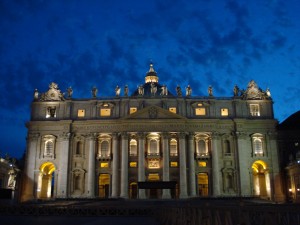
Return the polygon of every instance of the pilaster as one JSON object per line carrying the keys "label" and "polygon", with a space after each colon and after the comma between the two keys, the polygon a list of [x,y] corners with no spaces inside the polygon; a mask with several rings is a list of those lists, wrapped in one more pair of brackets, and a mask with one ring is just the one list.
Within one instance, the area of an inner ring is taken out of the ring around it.
{"label": "pilaster", "polygon": [[57,176],[58,174],[57,197],[62,198],[66,198],[68,193],[67,192],[68,171],[69,157],[69,143],[70,133],[64,133],[58,136],[58,144],[59,160],[59,166]]}
{"label": "pilaster", "polygon": [[26,201],[34,199],[35,191],[36,187],[35,183],[38,181],[35,178],[35,169],[36,164],[35,163],[37,151],[37,146],[38,140],[40,135],[37,133],[33,133],[35,134],[28,134],[27,139],[26,159],[25,168],[23,190],[21,201]]}

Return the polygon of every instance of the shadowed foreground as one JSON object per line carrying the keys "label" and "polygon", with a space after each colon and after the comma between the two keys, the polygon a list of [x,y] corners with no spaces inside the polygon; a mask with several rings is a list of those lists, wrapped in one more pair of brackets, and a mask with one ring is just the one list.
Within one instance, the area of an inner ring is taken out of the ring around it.
{"label": "shadowed foreground", "polygon": [[1,225],[25,224],[62,225],[70,224],[77,225],[93,225],[105,223],[112,225],[118,224],[131,225],[139,224],[152,225],[182,225],[180,224],[189,225],[255,225],[295,225],[300,224],[300,205],[296,204],[276,204],[253,199],[201,199],[179,200],[120,200],[60,200],[40,202],[34,202],[19,204],[0,204],[0,209]]}

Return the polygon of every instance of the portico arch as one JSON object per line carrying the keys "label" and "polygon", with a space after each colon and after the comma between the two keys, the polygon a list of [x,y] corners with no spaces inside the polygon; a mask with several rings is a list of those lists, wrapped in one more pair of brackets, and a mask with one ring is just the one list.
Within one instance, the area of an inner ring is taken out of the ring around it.
{"label": "portico arch", "polygon": [[46,199],[51,198],[53,197],[54,189],[54,181],[55,183],[54,177],[54,173],[56,169],[54,164],[51,162],[46,162],[42,164],[39,169],[38,185],[37,192],[37,197],[41,199]]}
{"label": "portico arch", "polygon": [[253,178],[253,187],[254,195],[262,198],[269,199],[271,198],[270,177],[269,174],[269,170],[267,164],[267,163],[262,160],[257,160],[252,164]]}

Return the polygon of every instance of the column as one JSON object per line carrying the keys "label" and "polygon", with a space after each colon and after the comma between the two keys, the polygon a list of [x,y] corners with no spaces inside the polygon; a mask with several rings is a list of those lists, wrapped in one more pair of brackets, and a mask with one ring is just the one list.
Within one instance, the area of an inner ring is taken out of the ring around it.
{"label": "column", "polygon": [[113,154],[112,169],[112,192],[111,197],[113,198],[117,198],[118,196],[119,172],[118,165],[119,167],[119,159],[118,142],[118,135],[117,133],[113,133],[112,154]]}
{"label": "column", "polygon": [[21,199],[21,201],[26,201],[34,199],[35,189],[37,185],[34,183],[38,181],[35,178],[35,159],[38,148],[37,150],[39,134],[28,134],[27,139],[26,159],[25,168],[23,191]]}
{"label": "column", "polygon": [[252,176],[252,172],[247,168],[251,168],[251,165],[249,165],[249,158],[251,155],[251,144],[249,136],[247,141],[246,139],[248,134],[241,132],[236,132],[237,144],[238,161],[239,169],[239,173],[238,175],[240,183],[239,190],[240,188],[240,195],[243,196],[250,196],[252,192],[251,191],[251,182]]}
{"label": "column", "polygon": [[282,202],[285,200],[285,196],[283,190],[282,184],[283,184],[282,180],[282,176],[280,172],[279,163],[278,149],[277,138],[277,133],[273,132],[268,132],[267,137],[267,142],[270,144],[266,146],[269,146],[269,150],[267,154],[268,157],[271,157],[272,165],[268,166],[272,168],[269,168],[271,185],[272,197],[272,201]]}
{"label": "column", "polygon": [[221,144],[220,140],[219,133],[215,132],[212,135],[212,170],[213,192],[213,196],[215,197],[220,195],[221,193],[220,194],[221,188],[220,190],[221,185],[220,180],[220,174],[219,155],[221,148]]}
{"label": "column", "polygon": [[[145,156],[144,151],[145,153],[144,147],[145,149],[145,137],[144,133],[139,133],[138,136],[138,181],[140,182],[144,182],[145,180]],[[146,198],[145,191],[145,189],[141,189],[137,190],[139,191],[138,195],[140,199],[142,199]]]}
{"label": "column", "polygon": [[95,157],[96,159],[95,150],[95,142],[96,134],[90,134],[87,139],[88,145],[88,171],[87,192],[87,196],[92,198],[95,197]]}
{"label": "column", "polygon": [[179,136],[179,154],[180,172],[180,198],[187,198],[187,185],[186,168],[186,139],[185,141],[186,134],[184,133],[180,133]]}
{"label": "column", "polygon": [[189,180],[190,193],[189,193],[191,198],[192,197],[196,196],[196,189],[195,172],[195,161],[194,157],[195,153],[194,134],[190,132],[188,142],[188,146],[189,168]]}
{"label": "column", "polygon": [[124,132],[123,134],[122,132],[122,153],[121,170],[121,190],[120,197],[127,198],[128,198],[128,134]]}
{"label": "column", "polygon": [[58,178],[57,192],[56,193],[58,198],[66,198],[68,193],[67,192],[68,171],[69,159],[69,141],[70,133],[64,133],[58,136],[58,149],[59,150],[55,151],[59,153],[59,159]]}
{"label": "column", "polygon": [[[169,178],[169,155],[170,157],[169,150],[169,135],[168,133],[164,133],[162,134],[163,140],[163,175],[163,181],[170,181]],[[171,198],[170,189],[163,189],[162,196],[162,198],[167,199]]]}

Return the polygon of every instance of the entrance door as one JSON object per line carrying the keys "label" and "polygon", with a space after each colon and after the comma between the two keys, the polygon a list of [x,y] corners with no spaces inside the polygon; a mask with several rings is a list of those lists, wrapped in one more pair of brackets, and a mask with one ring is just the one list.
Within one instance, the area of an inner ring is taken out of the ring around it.
{"label": "entrance door", "polygon": [[99,177],[99,197],[102,198],[107,198],[109,197],[110,189],[110,174],[100,174]]}
{"label": "entrance door", "polygon": [[208,196],[208,174],[206,173],[198,173],[198,177],[197,175],[198,181],[198,196]]}
{"label": "entrance door", "polygon": [[54,176],[55,178],[54,174],[55,168],[54,164],[50,162],[45,162],[47,163],[42,164],[40,168],[40,174],[38,182],[38,190],[37,197],[43,199],[45,199],[50,198],[54,196],[54,183],[55,185]]}
{"label": "entrance door", "polygon": [[253,173],[253,188],[254,192],[253,194],[262,198],[270,198],[271,195],[269,174],[267,168],[267,166],[265,162],[261,160],[257,160],[259,161],[255,161],[252,165]]}

